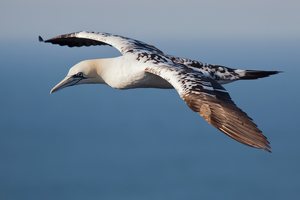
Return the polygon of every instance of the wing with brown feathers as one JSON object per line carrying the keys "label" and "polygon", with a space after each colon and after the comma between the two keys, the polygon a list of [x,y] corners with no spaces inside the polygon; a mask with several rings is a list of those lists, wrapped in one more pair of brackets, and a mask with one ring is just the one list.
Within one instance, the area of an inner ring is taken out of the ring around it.
{"label": "wing with brown feathers", "polygon": [[146,69],[147,72],[152,73],[161,77],[168,81],[178,92],[180,96],[193,111],[197,112],[209,123],[230,137],[244,144],[257,148],[263,149],[270,152],[271,148],[267,139],[258,128],[257,126],[247,114],[237,107],[226,90],[218,83],[213,79],[203,76],[202,74],[184,66],[153,66]]}

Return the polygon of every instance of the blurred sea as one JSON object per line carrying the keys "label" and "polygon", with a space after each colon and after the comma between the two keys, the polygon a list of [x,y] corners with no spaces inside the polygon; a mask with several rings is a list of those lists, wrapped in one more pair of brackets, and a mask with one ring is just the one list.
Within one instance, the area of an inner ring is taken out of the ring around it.
{"label": "blurred sea", "polygon": [[237,105],[250,115],[270,140],[273,153],[269,153],[239,144],[209,125],[199,116],[191,111],[173,90],[141,89],[118,91],[103,85],[84,85],[68,88],[51,95],[49,93],[51,88],[64,77],[70,67],[81,60],[93,58],[118,56],[118,51],[108,47],[70,48],[38,43],[36,38],[24,41],[1,41],[0,51],[1,55],[0,102],[0,200],[29,200],[104,199],[108,200],[123,199],[137,200],[146,199],[244,199],[297,199],[300,195],[300,130],[299,126],[300,96],[299,92],[300,56],[300,40],[292,40],[206,40],[190,41],[176,40],[144,40],[171,54],[195,59],[214,64],[251,69],[280,70],[285,72],[268,78],[252,81],[242,81],[225,85]]}

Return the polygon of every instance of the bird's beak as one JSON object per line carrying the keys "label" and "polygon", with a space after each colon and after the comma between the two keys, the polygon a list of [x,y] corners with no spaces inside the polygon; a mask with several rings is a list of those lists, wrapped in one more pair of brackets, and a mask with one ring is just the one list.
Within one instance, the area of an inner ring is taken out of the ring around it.
{"label": "bird's beak", "polygon": [[50,94],[51,94],[57,91],[66,87],[72,86],[77,84],[81,79],[79,78],[75,78],[71,76],[68,76],[64,78],[64,79],[51,89]]}

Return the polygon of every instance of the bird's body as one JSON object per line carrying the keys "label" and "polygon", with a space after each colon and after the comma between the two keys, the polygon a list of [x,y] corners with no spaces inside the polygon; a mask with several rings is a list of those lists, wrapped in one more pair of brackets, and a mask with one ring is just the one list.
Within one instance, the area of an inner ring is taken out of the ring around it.
{"label": "bird's body", "polygon": [[68,75],[58,84],[51,91],[51,93],[68,86],[90,83],[106,84],[117,89],[146,88],[163,88],[168,89],[175,88],[181,97],[193,111],[197,112],[208,122],[232,138],[240,142],[253,147],[260,148],[270,151],[269,143],[266,138],[253,122],[251,118],[234,104],[228,93],[221,85],[243,79],[255,79],[265,77],[279,72],[275,71],[262,71],[234,69],[218,65],[205,64],[194,60],[171,56],[164,53],[155,47],[139,41],[124,37],[105,33],[83,32],[79,32],[69,34],[61,35],[45,41],[39,36],[40,41],[72,47],[76,46],[107,45],[113,46],[121,52],[121,56],[113,58],[86,60],[74,65],[69,71]]}
{"label": "bird's body", "polygon": [[[145,70],[147,67],[146,63],[136,62],[135,56],[128,55],[130,56],[123,56],[115,58],[107,59],[106,58],[104,62],[106,62],[105,66],[109,66],[108,67],[104,67],[103,71],[101,75],[105,83],[113,88],[120,89],[144,88],[172,88],[172,86],[162,78],[146,72]],[[99,62],[103,65],[103,59]],[[110,66],[115,66],[111,68]]]}

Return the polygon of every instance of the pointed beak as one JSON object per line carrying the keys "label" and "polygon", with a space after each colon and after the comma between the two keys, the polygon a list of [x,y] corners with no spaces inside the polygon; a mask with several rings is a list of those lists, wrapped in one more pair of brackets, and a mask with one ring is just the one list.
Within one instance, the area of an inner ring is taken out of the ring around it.
{"label": "pointed beak", "polygon": [[71,86],[75,85],[82,79],[78,78],[75,78],[71,76],[72,77],[68,76],[66,77],[60,82],[51,89],[50,94],[51,94],[61,89]]}

